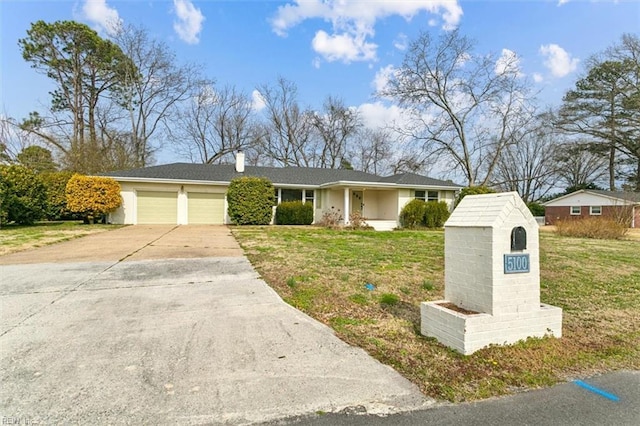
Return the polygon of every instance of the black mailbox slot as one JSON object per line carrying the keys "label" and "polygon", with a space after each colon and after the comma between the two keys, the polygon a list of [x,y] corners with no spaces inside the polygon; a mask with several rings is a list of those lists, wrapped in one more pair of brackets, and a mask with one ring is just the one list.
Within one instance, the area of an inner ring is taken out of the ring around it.
{"label": "black mailbox slot", "polygon": [[527,249],[527,238],[526,231],[523,227],[520,226],[513,228],[511,235],[511,251],[519,251]]}

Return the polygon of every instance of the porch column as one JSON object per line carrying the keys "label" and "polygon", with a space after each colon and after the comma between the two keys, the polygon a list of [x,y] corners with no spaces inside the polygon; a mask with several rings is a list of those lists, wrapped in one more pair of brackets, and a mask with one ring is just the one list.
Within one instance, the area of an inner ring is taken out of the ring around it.
{"label": "porch column", "polygon": [[349,224],[350,204],[350,188],[345,188],[344,191],[344,224],[347,225]]}

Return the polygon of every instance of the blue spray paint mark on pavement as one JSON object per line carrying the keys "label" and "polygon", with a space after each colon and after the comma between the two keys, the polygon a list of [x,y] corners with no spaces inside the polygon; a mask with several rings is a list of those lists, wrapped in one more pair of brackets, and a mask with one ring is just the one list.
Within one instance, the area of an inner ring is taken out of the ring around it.
{"label": "blue spray paint mark on pavement", "polygon": [[619,397],[615,395],[600,389],[580,380],[574,380],[573,384],[574,383],[579,386],[603,397],[616,402],[620,400],[620,398]]}

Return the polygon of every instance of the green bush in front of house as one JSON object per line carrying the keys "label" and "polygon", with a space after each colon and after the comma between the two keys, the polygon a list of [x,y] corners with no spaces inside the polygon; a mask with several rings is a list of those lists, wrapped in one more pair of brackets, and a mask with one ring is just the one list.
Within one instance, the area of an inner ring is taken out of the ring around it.
{"label": "green bush in front of house", "polygon": [[277,206],[275,216],[275,223],[281,225],[310,225],[313,221],[313,204],[309,202],[303,203],[300,201],[291,201],[287,202],[283,202]]}
{"label": "green bush in front of house", "polygon": [[274,188],[271,182],[267,178],[249,177],[240,177],[232,180],[227,191],[228,213],[232,223],[238,225],[266,225],[271,223],[272,215],[272,208],[275,203]]}
{"label": "green bush in front of house", "polygon": [[450,214],[447,204],[443,201],[437,202],[432,201],[426,203],[425,209],[424,220],[424,225],[429,228],[439,228],[443,227],[445,222],[449,218]]}
{"label": "green bush in front of house", "polygon": [[400,223],[401,227],[411,229],[415,229],[424,226],[424,221],[427,203],[425,201],[417,199],[412,200],[404,206],[400,213]]}
{"label": "green bush in front of house", "polygon": [[426,227],[429,228],[438,228],[443,227],[450,214],[447,204],[443,201],[437,202],[432,201],[426,202],[419,199],[414,199],[405,205],[401,211],[400,216],[400,223],[403,228],[414,229]]}

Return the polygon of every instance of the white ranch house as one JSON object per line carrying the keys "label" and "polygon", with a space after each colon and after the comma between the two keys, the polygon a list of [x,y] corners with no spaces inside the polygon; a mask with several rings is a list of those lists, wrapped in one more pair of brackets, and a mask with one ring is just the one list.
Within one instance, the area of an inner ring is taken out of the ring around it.
{"label": "white ranch house", "polygon": [[219,165],[176,163],[108,173],[113,178],[121,184],[122,206],[110,215],[109,222],[119,224],[230,224],[227,212],[226,191],[231,180],[243,176],[265,177],[271,181],[276,189],[277,202],[297,200],[311,202],[314,206],[314,221],[320,220],[325,212],[338,208],[345,222],[349,223],[349,213],[360,212],[369,224],[379,231],[397,228],[399,213],[406,203],[415,198],[431,201],[445,201],[452,210],[456,194],[462,187],[450,181],[439,180],[415,174],[407,173],[383,177],[355,170],[288,167],[283,168],[244,166],[243,154],[239,154],[235,165]]}

